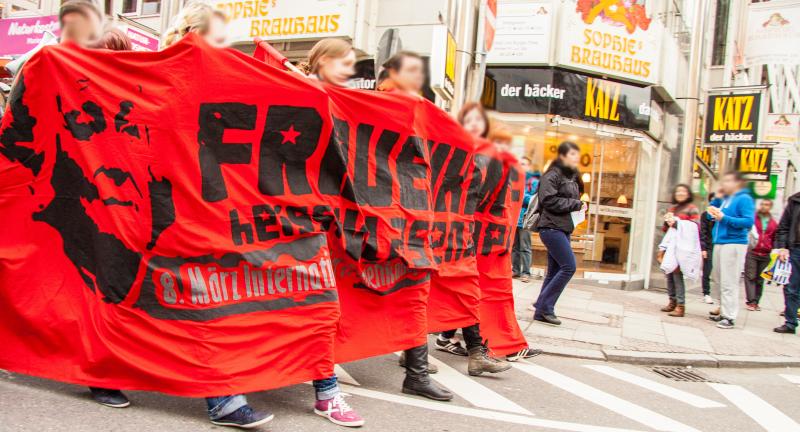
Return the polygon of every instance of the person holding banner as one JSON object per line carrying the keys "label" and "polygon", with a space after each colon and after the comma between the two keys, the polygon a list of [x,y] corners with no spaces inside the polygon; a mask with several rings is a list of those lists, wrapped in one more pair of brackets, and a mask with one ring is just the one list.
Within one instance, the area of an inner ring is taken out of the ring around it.
{"label": "person holding banner", "polygon": [[560,326],[561,322],[557,317],[554,310],[557,300],[576,271],[576,259],[570,243],[570,236],[575,228],[574,220],[577,213],[586,211],[586,204],[579,200],[581,192],[579,182],[578,166],[580,158],[580,148],[574,142],[564,141],[558,147],[558,155],[541,178],[538,191],[540,214],[536,229],[547,250],[548,258],[547,273],[535,306],[534,320]]}
{"label": "person holding banner", "polygon": [[62,4],[59,10],[59,21],[61,29],[61,42],[72,42],[84,47],[89,47],[96,43],[101,36],[104,19],[96,4],[90,0],[68,0]]}
{"label": "person holding banner", "polygon": [[798,323],[798,310],[800,306],[800,193],[796,193],[789,198],[777,228],[774,245],[779,251],[779,259],[785,262],[789,261],[791,265],[791,274],[788,285],[784,285],[785,308],[783,314],[786,323],[774,329],[775,333],[795,334]]}

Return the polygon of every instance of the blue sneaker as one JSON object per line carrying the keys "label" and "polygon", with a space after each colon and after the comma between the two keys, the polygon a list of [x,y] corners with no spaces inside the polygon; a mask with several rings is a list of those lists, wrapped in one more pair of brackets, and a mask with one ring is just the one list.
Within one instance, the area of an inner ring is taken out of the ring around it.
{"label": "blue sneaker", "polygon": [[246,429],[250,429],[266,423],[270,421],[274,418],[274,415],[270,413],[257,412],[247,405],[246,405],[227,415],[215,420],[213,419],[209,421],[215,425],[236,427]]}
{"label": "blue sneaker", "polygon": [[130,405],[128,398],[119,390],[89,387],[93,399],[98,403],[105,406],[116,408],[124,408]]}

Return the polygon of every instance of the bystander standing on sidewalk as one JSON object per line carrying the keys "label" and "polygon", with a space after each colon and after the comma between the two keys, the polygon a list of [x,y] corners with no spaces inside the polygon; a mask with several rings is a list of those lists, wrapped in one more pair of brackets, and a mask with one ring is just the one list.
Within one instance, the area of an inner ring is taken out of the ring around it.
{"label": "bystander standing on sidewalk", "polygon": [[712,313],[711,320],[717,322],[717,327],[724,329],[730,329],[734,328],[739,309],[740,285],[740,279],[743,269],[748,246],[748,234],[754,223],[754,202],[740,173],[733,171],[725,174],[722,179],[722,187],[726,197],[719,208],[709,207],[708,212],[716,221],[713,231],[713,257],[712,284],[716,285],[720,294],[720,305],[719,316]]}
{"label": "bystander standing on sidewalk", "polygon": [[515,235],[512,253],[512,278],[519,278],[521,282],[526,283],[530,281],[531,252],[531,232],[523,227],[524,218],[530,201],[535,193],[538,186],[538,181],[531,169],[531,159],[523,156],[520,160],[520,164],[525,172],[525,181],[523,202],[516,230]]}
{"label": "bystander standing on sidewalk", "polygon": [[800,308],[800,193],[796,193],[789,198],[777,229],[774,245],[779,251],[779,258],[783,261],[790,260],[792,271],[789,282],[784,288],[785,307],[784,314],[785,324],[774,329],[774,332],[794,334],[798,323],[798,308]]}
{"label": "bystander standing on sidewalk", "polygon": [[[671,227],[682,234],[684,228],[679,226],[679,221],[687,221],[695,224],[692,232],[687,231],[693,238],[688,240],[682,236],[673,236],[675,242],[673,247],[677,250],[683,250],[688,247],[699,248],[699,227],[700,213],[698,208],[693,203],[694,196],[689,186],[685,184],[678,184],[673,190],[672,199],[673,205],[668,210],[664,217],[663,231],[667,232]],[[665,307],[661,308],[661,312],[668,312],[671,317],[683,317],[685,313],[685,285],[684,274],[679,265],[671,272],[666,274],[669,302]],[[696,254],[701,253],[697,250]]]}
{"label": "bystander standing on sidewalk", "polygon": [[[713,265],[713,229],[715,221],[708,211],[702,211],[700,218],[700,235],[703,264],[702,286],[703,300],[706,304],[713,304],[714,301],[711,295],[711,276]],[[718,208],[721,204],[723,195],[722,191],[718,187],[718,192],[709,194],[709,206]]]}
{"label": "bystander standing on sidewalk", "polygon": [[778,223],[772,218],[771,213],[773,202],[768,199],[764,199],[759,203],[758,210],[755,217],[755,228],[758,235],[757,243],[749,249],[746,256],[745,268],[746,308],[751,311],[756,311],[760,310],[759,303],[762,295],[764,282],[761,276],[761,274],[769,263],[770,259],[770,253],[772,249]]}

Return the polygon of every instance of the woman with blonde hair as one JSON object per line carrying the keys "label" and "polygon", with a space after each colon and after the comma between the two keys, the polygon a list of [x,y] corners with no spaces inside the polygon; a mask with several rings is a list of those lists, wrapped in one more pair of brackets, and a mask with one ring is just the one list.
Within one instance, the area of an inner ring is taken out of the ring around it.
{"label": "woman with blonde hair", "polygon": [[162,48],[168,47],[180,40],[187,34],[193,32],[198,34],[211,46],[220,48],[227,46],[227,31],[226,27],[227,17],[223,11],[215,9],[209,5],[201,2],[194,2],[186,5],[176,16],[173,21],[172,25],[167,31],[162,42]]}

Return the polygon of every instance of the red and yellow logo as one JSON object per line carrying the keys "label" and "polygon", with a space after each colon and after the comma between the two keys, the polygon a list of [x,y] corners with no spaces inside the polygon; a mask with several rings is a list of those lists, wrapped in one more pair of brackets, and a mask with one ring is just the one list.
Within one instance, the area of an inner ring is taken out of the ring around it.
{"label": "red and yellow logo", "polygon": [[644,4],[638,4],[638,0],[578,0],[576,11],[581,13],[583,21],[587,24],[592,24],[598,17],[603,21],[616,26],[624,26],[629,34],[633,34],[638,27],[646,31],[651,21],[647,16]]}

